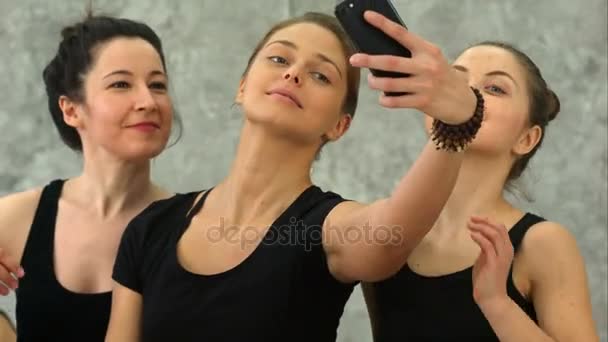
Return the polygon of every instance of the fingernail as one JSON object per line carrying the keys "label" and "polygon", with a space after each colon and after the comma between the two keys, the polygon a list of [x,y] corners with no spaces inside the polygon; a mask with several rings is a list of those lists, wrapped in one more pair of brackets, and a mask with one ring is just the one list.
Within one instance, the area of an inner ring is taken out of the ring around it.
{"label": "fingernail", "polygon": [[25,272],[23,268],[22,267],[18,267],[20,268],[17,271],[17,276],[18,278],[22,278],[25,274]]}
{"label": "fingernail", "polygon": [[349,60],[351,64],[357,63],[361,61],[361,57],[358,55],[352,55]]}

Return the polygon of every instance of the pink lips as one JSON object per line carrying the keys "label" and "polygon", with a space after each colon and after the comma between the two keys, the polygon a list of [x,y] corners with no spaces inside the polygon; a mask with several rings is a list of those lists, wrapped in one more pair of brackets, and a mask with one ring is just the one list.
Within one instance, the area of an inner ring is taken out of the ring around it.
{"label": "pink lips", "polygon": [[128,128],[132,128],[143,132],[151,132],[160,129],[159,125],[153,122],[140,122],[140,123],[129,125]]}
{"label": "pink lips", "polygon": [[288,99],[300,108],[303,108],[301,103],[297,97],[293,93],[286,89],[280,88],[279,89],[275,89],[270,91],[266,94],[271,95],[281,96]]}

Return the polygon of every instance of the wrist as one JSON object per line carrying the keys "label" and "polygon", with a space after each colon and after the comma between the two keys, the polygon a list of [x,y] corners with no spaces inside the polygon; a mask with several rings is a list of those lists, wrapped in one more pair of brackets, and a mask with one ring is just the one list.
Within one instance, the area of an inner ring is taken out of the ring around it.
{"label": "wrist", "polygon": [[512,300],[506,295],[501,296],[484,300],[477,303],[480,309],[486,317],[500,317],[504,315],[504,313],[508,311],[508,309],[512,303]]}
{"label": "wrist", "polygon": [[484,117],[485,105],[484,99],[480,91],[475,88],[470,87],[472,95],[475,99],[474,109],[470,111],[469,117],[464,123],[453,125],[435,119],[432,126],[431,135],[432,139],[437,146],[437,149],[441,149],[449,151],[458,152],[465,150],[475,137],[480,127]]}
{"label": "wrist", "polygon": [[480,98],[481,94],[476,93],[477,89],[469,86],[469,90],[465,99],[464,111],[459,115],[455,122],[451,123],[445,122],[453,125],[460,125],[465,123],[472,119],[475,115],[480,101],[484,102],[483,101],[483,96],[481,100]]}

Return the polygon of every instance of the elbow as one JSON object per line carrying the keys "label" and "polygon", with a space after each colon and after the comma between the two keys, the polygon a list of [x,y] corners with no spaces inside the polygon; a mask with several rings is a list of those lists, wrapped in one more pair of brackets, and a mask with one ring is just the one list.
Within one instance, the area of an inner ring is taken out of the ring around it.
{"label": "elbow", "polygon": [[360,275],[360,280],[364,282],[377,282],[385,280],[394,276],[404,267],[411,252],[411,250],[398,245],[388,245],[377,248],[373,255],[361,260],[367,264],[366,271]]}
{"label": "elbow", "polygon": [[333,254],[329,256],[328,263],[330,273],[338,280],[342,282],[347,283],[358,281],[367,282],[378,282],[390,278],[400,271],[407,261],[408,252],[385,246],[381,247],[377,246],[370,248],[368,247],[352,249],[347,252],[343,251],[339,254]]}

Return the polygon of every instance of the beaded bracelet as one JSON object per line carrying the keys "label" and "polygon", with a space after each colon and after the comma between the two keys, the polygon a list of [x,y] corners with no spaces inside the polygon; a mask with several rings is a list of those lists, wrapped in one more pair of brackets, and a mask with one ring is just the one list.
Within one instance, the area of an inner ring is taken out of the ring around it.
{"label": "beaded bracelet", "polygon": [[484,99],[481,93],[478,89],[471,87],[477,99],[477,104],[473,116],[467,121],[461,124],[455,125],[447,124],[436,119],[433,122],[431,133],[431,137],[437,148],[437,150],[442,149],[451,152],[456,152],[463,151],[475,137],[481,125],[484,114]]}

